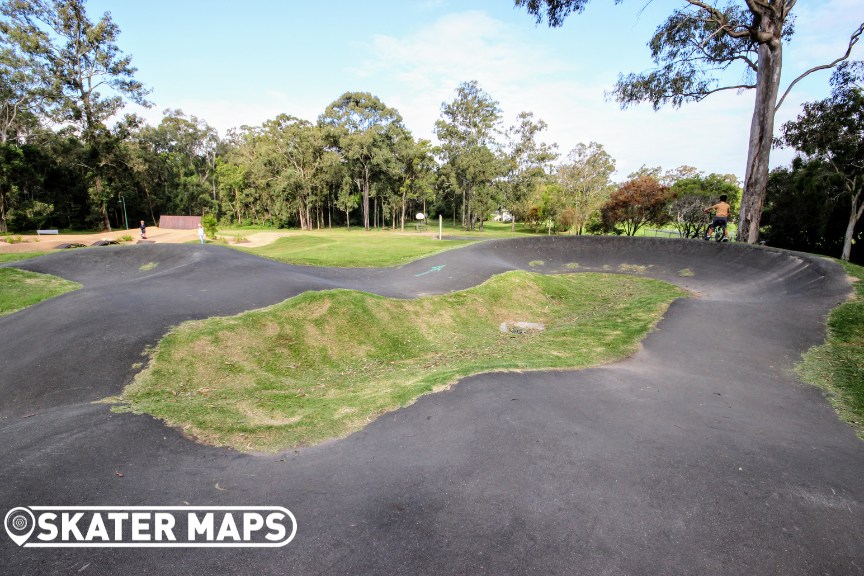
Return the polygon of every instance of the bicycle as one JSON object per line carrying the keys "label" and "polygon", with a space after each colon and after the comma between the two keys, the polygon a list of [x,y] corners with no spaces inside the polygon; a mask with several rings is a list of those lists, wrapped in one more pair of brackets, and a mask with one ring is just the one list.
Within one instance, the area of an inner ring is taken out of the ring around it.
{"label": "bicycle", "polygon": [[709,230],[713,225],[714,229],[712,234],[706,234],[705,239],[706,241],[714,239],[717,242],[728,242],[729,240],[727,236],[727,222],[722,221],[718,221],[711,215],[711,224],[709,224]]}

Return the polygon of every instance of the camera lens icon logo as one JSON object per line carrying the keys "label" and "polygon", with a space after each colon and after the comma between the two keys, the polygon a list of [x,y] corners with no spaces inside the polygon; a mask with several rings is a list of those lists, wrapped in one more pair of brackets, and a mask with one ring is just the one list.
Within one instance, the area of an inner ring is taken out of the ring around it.
{"label": "camera lens icon logo", "polygon": [[27,508],[20,507],[11,509],[5,516],[4,524],[6,531],[9,536],[17,545],[22,546],[28,539],[34,530],[36,522],[33,513]]}

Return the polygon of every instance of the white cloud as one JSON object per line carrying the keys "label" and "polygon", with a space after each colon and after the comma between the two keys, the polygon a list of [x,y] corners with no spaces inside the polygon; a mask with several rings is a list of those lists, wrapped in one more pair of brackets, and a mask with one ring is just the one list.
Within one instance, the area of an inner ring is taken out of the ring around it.
{"label": "white cloud", "polygon": [[460,82],[477,79],[482,88],[500,103],[506,124],[513,123],[519,111],[530,110],[550,126],[544,140],[557,143],[563,156],[580,142],[600,142],[617,161],[618,175],[621,179],[644,164],[670,169],[685,163],[708,172],[733,173],[743,177],[752,104],[752,93],[739,96],[731,93],[718,94],[701,103],[654,112],[648,104],[622,111],[616,103],[605,101],[604,92],[612,88],[614,77],[607,71],[593,76],[577,62],[567,61],[522,37],[512,27],[481,12],[448,14],[428,26],[402,37],[376,36],[370,42],[370,56],[363,66],[364,77],[370,82],[395,83],[377,94],[388,104],[398,109],[417,137],[433,138],[432,129],[440,114],[440,103],[453,100],[455,89]]}
{"label": "white cloud", "polygon": [[[396,34],[374,34],[352,42],[351,68],[322,72],[321,76],[286,87],[284,77],[268,78],[267,83],[280,89],[259,89],[233,101],[217,94],[173,99],[170,106],[204,119],[224,136],[228,128],[259,124],[283,112],[314,121],[336,94],[324,91],[321,81],[339,74],[338,81],[356,83],[357,89],[373,92],[387,104],[398,109],[415,136],[432,139],[434,123],[440,116],[440,103],[451,101],[460,82],[474,80],[501,105],[505,124],[513,123],[520,110],[531,111],[550,125],[544,140],[557,143],[563,155],[580,142],[599,141],[617,161],[619,179],[643,164],[670,169],[686,163],[706,172],[733,173],[743,178],[753,98],[752,91],[739,95],[729,92],[717,93],[704,101],[654,112],[648,104],[622,111],[615,102],[607,102],[603,94],[613,86],[618,70],[603,65],[590,49],[570,46],[557,52],[550,36],[494,18],[482,10],[449,13]],[[864,18],[864,5],[858,0],[830,0],[814,5],[797,3],[798,32],[784,55],[785,84],[807,66],[828,61],[845,48],[851,28]],[[802,102],[827,96],[829,72],[821,72],[811,81],[800,83],[778,114],[776,126],[797,116]],[[142,114],[154,125],[162,119],[162,104]],[[791,151],[772,151],[772,165],[788,163]],[[429,0],[429,9],[441,10],[442,0]],[[855,51],[860,59],[864,45]]]}

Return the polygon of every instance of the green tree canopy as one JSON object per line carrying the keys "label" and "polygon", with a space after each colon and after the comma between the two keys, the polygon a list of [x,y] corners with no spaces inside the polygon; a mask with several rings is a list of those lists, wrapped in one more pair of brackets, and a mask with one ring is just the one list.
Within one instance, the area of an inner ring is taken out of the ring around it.
{"label": "green tree canopy", "polygon": [[[134,77],[136,70],[131,64],[131,57],[123,54],[116,44],[120,31],[107,12],[95,23],[88,18],[83,0],[6,0],[0,9],[5,17],[4,28],[16,31],[14,38],[27,38],[30,58],[22,61],[28,65],[47,70],[45,94],[45,109],[54,122],[68,126],[79,134],[89,149],[86,159],[91,200],[98,210],[103,226],[110,230],[107,206],[110,194],[103,183],[107,167],[118,147],[114,139],[119,132],[112,134],[104,122],[118,113],[127,99],[143,105],[149,105],[146,99],[147,91]],[[44,72],[33,70],[30,76],[39,79]]]}
{"label": "green tree canopy", "polygon": [[551,178],[552,164],[558,157],[557,146],[537,141],[539,134],[548,128],[547,123],[541,119],[535,120],[532,112],[524,111],[517,116],[517,123],[509,128],[506,135],[508,143],[505,157],[506,177],[500,183],[503,190],[501,202],[510,212],[513,217],[511,221],[511,229],[515,230],[516,218],[526,218],[532,193]]}
{"label": "green tree canopy", "polygon": [[346,92],[338,99],[329,105],[325,111],[319,118],[319,124],[328,129],[331,145],[338,149],[343,158],[352,168],[352,172],[362,191],[362,204],[364,228],[368,230],[370,226],[369,198],[373,180],[383,178],[393,162],[396,143],[400,136],[405,130],[401,116],[395,109],[387,107],[380,99],[367,92]]}
{"label": "green tree canopy", "polygon": [[611,178],[615,170],[615,161],[605,150],[601,144],[594,142],[588,144],[580,143],[568,154],[565,162],[559,166],[556,176],[566,204],[571,211],[571,229],[581,234],[590,217],[606,202],[614,189]]}
{"label": "green tree canopy", "polygon": [[493,181],[506,170],[498,155],[499,145],[496,137],[500,130],[501,112],[497,101],[480,88],[477,81],[464,82],[457,87],[455,100],[441,105],[441,118],[435,123],[435,132],[441,143],[441,154],[462,197],[462,226],[472,230],[478,221],[481,225],[486,213],[495,208]]}
{"label": "green tree canopy", "polygon": [[833,172],[842,184],[842,191],[850,200],[850,208],[841,256],[842,260],[849,260],[856,226],[864,212],[864,131],[864,91],[861,84],[864,79],[864,62],[856,62],[850,65],[841,66],[832,78],[833,90],[832,96],[821,101],[805,104],[802,112],[795,121],[785,123],[782,127],[782,136],[778,143],[793,147],[809,159],[818,159]]}

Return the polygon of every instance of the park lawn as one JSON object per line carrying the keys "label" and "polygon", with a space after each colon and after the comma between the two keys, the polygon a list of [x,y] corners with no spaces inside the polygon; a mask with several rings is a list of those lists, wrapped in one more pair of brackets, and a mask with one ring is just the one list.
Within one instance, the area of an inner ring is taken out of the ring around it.
{"label": "park lawn", "polygon": [[0,253],[0,263],[13,262],[24,260],[44,255],[48,253],[47,251],[36,251],[34,252],[8,253]]}
{"label": "park lawn", "polygon": [[38,303],[46,299],[74,290],[81,288],[80,284],[49,275],[36,273],[12,268],[0,268],[0,316],[4,316]]}
{"label": "park lawn", "polygon": [[328,230],[301,232],[280,238],[273,243],[262,247],[250,248],[237,247],[237,249],[261,256],[293,264],[319,266],[346,267],[382,267],[400,265],[430,255],[469,244],[473,240],[438,240],[432,236],[417,234],[402,234],[391,231],[365,231],[361,229],[345,230]]}
{"label": "park lawn", "polygon": [[864,439],[864,267],[852,264],[841,262],[850,277],[856,279],[854,296],[847,302],[835,308],[829,316],[827,340],[824,344],[810,349],[804,356],[797,368],[802,380],[825,389],[828,398],[842,419],[852,426],[860,438]]}
{"label": "park lawn", "polygon": [[[468,290],[410,300],[392,299],[351,290],[310,291],[271,307],[230,317],[187,322],[171,331],[152,352],[149,366],[125,389],[115,410],[150,414],[204,442],[243,450],[272,452],[338,438],[360,429],[382,414],[413,403],[418,396],[447,388],[463,376],[487,371],[579,368],[614,361],[633,353],[673,300],[686,294],[680,289],[659,281],[637,277],[588,273],[550,276],[514,270]],[[514,322],[543,323],[543,331],[511,329]]]}

